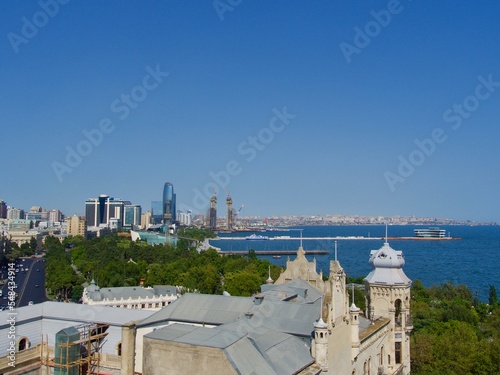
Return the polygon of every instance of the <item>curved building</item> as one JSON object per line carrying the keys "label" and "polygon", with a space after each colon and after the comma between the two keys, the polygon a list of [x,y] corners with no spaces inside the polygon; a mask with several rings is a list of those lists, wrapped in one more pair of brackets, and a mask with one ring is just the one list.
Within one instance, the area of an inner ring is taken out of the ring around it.
{"label": "curved building", "polygon": [[164,224],[169,224],[174,223],[176,219],[175,215],[176,211],[176,196],[174,192],[174,188],[172,183],[167,182],[164,184],[163,195],[163,216]]}

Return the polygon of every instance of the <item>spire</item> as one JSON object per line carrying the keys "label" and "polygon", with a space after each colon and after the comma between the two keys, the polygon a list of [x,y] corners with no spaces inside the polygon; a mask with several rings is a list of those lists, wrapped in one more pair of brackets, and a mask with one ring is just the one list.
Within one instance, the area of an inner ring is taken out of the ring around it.
{"label": "spire", "polygon": [[352,304],[349,310],[352,312],[359,312],[360,309],[355,305],[355,287],[354,283],[351,284],[352,290]]}
{"label": "spire", "polygon": [[270,264],[269,266],[268,272],[269,276],[267,280],[266,279],[266,284],[273,284],[274,281],[273,280],[271,277],[270,268]]}
{"label": "spire", "polygon": [[385,228],[386,226],[385,230],[386,228],[385,235],[385,243],[388,244],[388,225],[386,222]]}
{"label": "spire", "polygon": [[337,241],[335,241],[335,255],[334,260],[337,261],[338,260],[337,257]]}

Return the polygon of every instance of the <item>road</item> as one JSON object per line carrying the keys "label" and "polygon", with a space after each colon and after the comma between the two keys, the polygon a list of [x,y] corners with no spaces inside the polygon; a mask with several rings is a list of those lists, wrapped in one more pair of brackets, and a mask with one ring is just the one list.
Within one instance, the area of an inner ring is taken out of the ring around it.
{"label": "road", "polygon": [[[31,302],[34,304],[43,302],[47,300],[45,292],[45,260],[42,258],[21,258],[16,261],[15,270],[15,281],[17,285],[16,291],[18,295],[16,302],[16,307],[26,306]],[[8,285],[6,284],[1,286],[2,294],[0,301],[0,306],[6,306],[8,302]],[[1,276],[4,280],[7,279],[8,268],[1,268]]]}

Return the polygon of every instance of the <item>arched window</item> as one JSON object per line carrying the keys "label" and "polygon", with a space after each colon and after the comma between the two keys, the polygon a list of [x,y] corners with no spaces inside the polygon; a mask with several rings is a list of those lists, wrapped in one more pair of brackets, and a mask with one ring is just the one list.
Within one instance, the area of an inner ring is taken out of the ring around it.
{"label": "arched window", "polygon": [[395,310],[395,314],[396,324],[402,325],[401,324],[401,317],[402,305],[402,301],[399,299],[397,299],[394,304]]}
{"label": "arched window", "polygon": [[29,338],[24,337],[20,337],[18,341],[18,351],[20,351],[28,349],[30,347],[30,343],[28,339]]}
{"label": "arched window", "polygon": [[384,346],[381,347],[380,356],[380,361],[379,365],[382,366],[384,365],[384,360],[383,362],[384,356]]}
{"label": "arched window", "polygon": [[367,375],[371,375],[371,356],[368,360],[368,371]]}
{"label": "arched window", "polygon": [[118,344],[117,342],[116,348],[116,352],[118,356],[121,356],[122,354],[122,345],[120,341]]}
{"label": "arched window", "polygon": [[366,361],[365,360],[363,367],[363,373],[364,375],[368,375],[368,365]]}

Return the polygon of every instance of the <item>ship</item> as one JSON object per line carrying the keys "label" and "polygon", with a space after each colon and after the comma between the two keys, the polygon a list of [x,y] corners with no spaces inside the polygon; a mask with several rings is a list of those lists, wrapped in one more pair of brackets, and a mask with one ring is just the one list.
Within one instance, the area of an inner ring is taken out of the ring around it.
{"label": "ship", "polygon": [[439,227],[428,227],[430,228],[422,229],[414,229],[414,236],[418,238],[445,238],[446,236],[446,231],[443,229],[439,229]]}
{"label": "ship", "polygon": [[253,234],[244,238],[247,240],[268,240],[269,238],[268,236],[264,236],[255,234]]}

